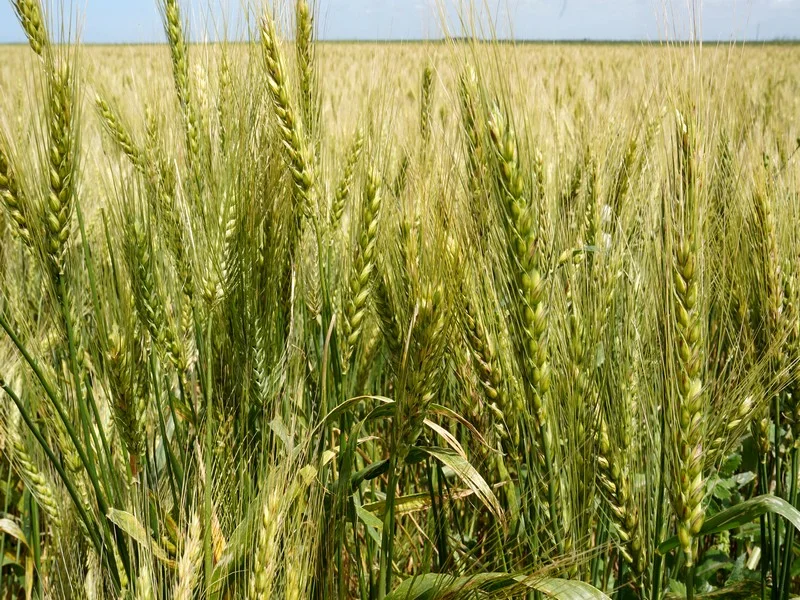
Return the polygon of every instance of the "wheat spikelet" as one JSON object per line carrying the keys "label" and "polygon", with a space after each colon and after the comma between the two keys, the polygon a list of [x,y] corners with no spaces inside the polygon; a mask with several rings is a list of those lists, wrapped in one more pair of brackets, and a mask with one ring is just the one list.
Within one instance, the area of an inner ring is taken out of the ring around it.
{"label": "wheat spikelet", "polygon": [[374,306],[378,317],[380,329],[392,359],[399,364],[404,341],[403,336],[403,330],[397,318],[397,314],[394,309],[391,296],[388,282],[383,272],[376,277],[377,281],[375,287],[373,296]]}
{"label": "wheat spikelet", "polygon": [[279,130],[283,143],[284,154],[293,180],[297,198],[301,210],[306,214],[310,214],[313,209],[312,190],[314,183],[314,176],[311,157],[302,124],[296,117],[295,110],[290,97],[287,78],[274,20],[270,14],[265,14],[261,21],[261,42],[267,70],[268,87],[274,110],[278,120]]}
{"label": "wheat spikelet", "polygon": [[[783,321],[781,313],[784,304],[781,269],[774,219],[769,200],[764,191],[765,184],[761,183],[754,195],[754,205],[757,226],[759,231],[758,238],[760,245],[758,249],[763,280],[764,291],[766,295],[764,313],[766,341],[762,345],[762,350],[766,351],[783,338]],[[775,362],[780,364],[782,357],[779,357]],[[777,364],[773,366],[775,370],[781,365]]]}
{"label": "wheat spikelet", "polygon": [[514,132],[499,112],[495,112],[488,125],[498,164],[499,186],[504,207],[515,280],[515,292],[523,341],[522,354],[525,358],[529,381],[531,387],[532,413],[543,443],[549,444],[549,430],[547,420],[547,400],[550,389],[550,370],[546,340],[547,317],[544,301],[545,289],[544,282],[536,263],[537,251],[537,241],[533,226],[532,206],[525,193],[523,177],[520,170],[516,138]]}
{"label": "wheat spikelet", "polygon": [[269,491],[263,504],[257,537],[253,570],[251,575],[249,600],[267,600],[272,597],[273,587],[273,580],[277,570],[279,546],[279,538],[281,519],[281,493],[276,487]]}
{"label": "wheat spikelet", "polygon": [[112,399],[111,404],[116,425],[122,441],[131,457],[134,474],[136,461],[144,453],[144,426],[147,401],[146,391],[139,380],[144,369],[140,361],[135,361],[130,355],[130,349],[137,346],[137,340],[128,340],[115,324],[108,337],[108,347],[106,355]]}
{"label": "wheat spikelet", "polygon": [[238,224],[236,212],[236,197],[225,200],[225,205],[220,218],[220,227],[222,230],[222,238],[221,249],[222,263],[220,269],[222,291],[220,295],[229,295],[232,291],[235,285],[239,275],[239,262],[237,254],[236,237],[238,230]]}
{"label": "wheat spikelet", "polygon": [[153,580],[149,566],[143,564],[136,580],[136,600],[155,600]]}
{"label": "wheat spikelet", "polygon": [[31,237],[28,220],[26,216],[27,208],[27,202],[19,185],[16,173],[4,148],[2,138],[0,138],[0,197],[11,219],[16,225],[15,232],[26,245],[31,245]]}
{"label": "wheat spikelet", "polygon": [[405,390],[397,404],[397,416],[396,446],[400,464],[404,459],[420,434],[423,422],[431,403],[435,398],[440,386],[443,366],[443,355],[448,339],[449,312],[446,304],[445,291],[442,284],[428,281],[422,284],[417,292],[416,317],[412,327],[410,345],[405,363]]}
{"label": "wheat spikelet", "polygon": [[420,115],[420,135],[423,145],[427,145],[429,141],[431,133],[431,124],[433,97],[433,71],[430,66],[426,66],[423,73],[421,88]]}
{"label": "wheat spikelet", "polygon": [[675,326],[676,331],[675,352],[678,359],[677,386],[679,404],[678,415],[678,479],[675,491],[676,514],[678,521],[678,536],[688,567],[694,564],[698,536],[704,521],[703,501],[705,494],[705,480],[703,474],[703,427],[704,405],[702,385],[703,360],[697,238],[698,218],[692,132],[680,114],[678,114],[678,151],[682,198],[682,222],[674,243],[673,278]]}
{"label": "wheat spikelet", "polygon": [[102,597],[102,574],[100,561],[96,553],[93,549],[89,549],[86,558],[86,573],[83,586],[86,600],[98,600]]}
{"label": "wheat spikelet", "polygon": [[177,184],[175,172],[164,156],[159,137],[159,124],[153,111],[149,107],[145,109],[146,131],[145,153],[146,159],[146,175],[154,199],[153,203],[162,221],[168,246],[173,255],[183,291],[190,299],[194,292],[194,277],[190,263],[190,258],[186,248],[186,234],[180,216],[180,209],[177,193]]}
{"label": "wheat spikelet", "polygon": [[314,25],[312,12],[307,0],[297,0],[296,7],[296,46],[297,64],[299,73],[300,109],[306,133],[312,140],[317,129],[318,119],[318,106],[316,94],[315,47],[313,36]]}
{"label": "wheat spikelet", "polygon": [[488,402],[498,413],[502,418],[512,419],[517,407],[506,407],[506,394],[502,387],[502,372],[493,347],[484,328],[479,321],[475,309],[471,303],[467,303],[465,309],[466,336],[481,386]]}
{"label": "wheat spikelet", "polygon": [[796,275],[792,270],[791,264],[787,262],[783,272],[783,305],[782,314],[786,327],[785,356],[789,367],[788,382],[788,394],[785,401],[786,418],[789,425],[787,433],[791,438],[791,444],[800,445],[800,313],[797,306],[798,298]]}
{"label": "wheat spikelet", "polygon": [[75,137],[77,133],[75,125],[71,75],[69,66],[65,65],[61,68],[55,67],[50,75],[48,112],[49,120],[49,192],[45,207],[45,214],[47,233],[45,251],[50,261],[50,265],[54,278],[59,278],[63,271],[66,245],[70,235],[71,218],[74,206],[75,180]]}
{"label": "wheat spikelet", "polygon": [[349,288],[349,300],[343,316],[343,329],[344,345],[342,362],[344,371],[348,370],[351,357],[361,334],[367,313],[367,303],[371,294],[373,275],[375,267],[375,250],[382,198],[382,185],[379,175],[372,170],[367,177],[364,193],[362,218],[352,275]]}
{"label": "wheat spikelet", "polygon": [[115,142],[129,159],[136,169],[141,172],[145,171],[143,152],[135,145],[130,134],[126,128],[118,114],[114,112],[107,102],[98,95],[95,100],[96,107],[105,128]]}
{"label": "wheat spikelet", "polygon": [[165,28],[170,50],[174,80],[179,101],[182,107],[188,106],[190,93],[189,84],[189,67],[187,47],[183,31],[183,27],[178,0],[164,0]]}
{"label": "wheat spikelet", "polygon": [[408,176],[410,165],[410,159],[408,154],[404,153],[399,163],[397,172],[393,181],[392,187],[392,191],[395,198],[400,198],[405,191],[408,185]]}
{"label": "wheat spikelet", "polygon": [[301,600],[309,596],[309,586],[313,580],[311,575],[313,564],[310,563],[309,545],[305,542],[312,535],[316,534],[316,527],[307,516],[308,500],[309,493],[303,484],[308,484],[308,481],[302,482],[299,478],[294,481],[294,489],[296,497],[289,510],[291,515],[287,518],[287,538],[285,564],[285,594],[286,600]]}
{"label": "wheat spikelet", "polygon": [[[503,212],[512,278],[512,297],[517,334],[515,340],[525,383],[524,392],[530,407],[525,411],[531,414],[538,445],[536,457],[540,472],[538,480],[541,486],[538,499],[544,512],[549,513],[556,540],[563,551],[563,534],[568,529],[567,504],[560,501],[562,483],[555,463],[554,444],[548,406],[550,393],[551,377],[547,339],[547,314],[545,302],[545,283],[539,270],[537,246],[541,243],[534,230],[533,215],[534,207],[520,168],[517,139],[514,130],[499,110],[495,109],[489,119],[488,128],[493,149],[497,191]],[[542,181],[535,166],[536,181]],[[544,194],[542,188],[536,188],[536,194]]]}
{"label": "wheat spikelet", "polygon": [[44,22],[40,4],[38,0],[12,0],[13,7],[27,36],[30,47],[38,56],[43,57],[43,53],[48,44],[48,37]]}
{"label": "wheat spikelet", "polygon": [[461,122],[465,140],[466,152],[467,182],[467,189],[473,201],[471,205],[473,212],[473,217],[477,218],[476,213],[480,207],[485,188],[484,179],[484,167],[487,158],[483,135],[478,117],[478,110],[475,95],[476,75],[473,69],[459,77],[459,93],[461,108]]}
{"label": "wheat spikelet", "polygon": [[345,207],[350,194],[356,167],[358,163],[362,152],[364,141],[364,135],[362,130],[358,129],[349,149],[341,179],[340,179],[335,192],[330,212],[330,222],[331,230],[336,230],[341,222]]}
{"label": "wheat spikelet", "polygon": [[14,407],[9,407],[0,413],[5,422],[2,428],[5,432],[4,438],[8,454],[15,469],[54,527],[59,530],[61,526],[61,509],[52,486],[29,452],[19,429],[19,411]]}
{"label": "wheat spikelet", "polygon": [[234,100],[233,83],[229,62],[227,56],[224,56],[219,71],[219,93],[217,105],[217,115],[219,127],[219,139],[220,149],[224,151],[227,146],[229,131],[228,132],[229,120]]}
{"label": "wheat spikelet", "polygon": [[202,529],[200,520],[197,514],[194,514],[184,541],[184,549],[177,566],[177,579],[173,594],[173,600],[191,600],[198,577],[202,554]]}
{"label": "wheat spikelet", "polygon": [[184,372],[187,366],[185,351],[174,326],[173,320],[164,307],[156,274],[156,267],[153,260],[152,238],[147,229],[134,219],[127,224],[124,244],[133,293],[134,306],[141,322],[145,325],[151,338],[166,355],[180,373]]}
{"label": "wheat spikelet", "polygon": [[181,108],[184,124],[186,140],[186,144],[190,165],[196,166],[200,149],[199,131],[200,127],[198,114],[192,101],[189,72],[188,46],[186,42],[178,0],[164,0],[165,31],[168,39],[176,91]]}
{"label": "wheat spikelet", "polygon": [[603,491],[623,545],[621,553],[637,576],[641,576],[645,571],[647,564],[646,550],[638,514],[638,509],[632,496],[626,452],[612,452],[605,418],[601,416],[599,431],[598,452],[596,459],[598,470],[598,481]]}
{"label": "wheat spikelet", "polygon": [[157,296],[155,271],[152,261],[152,253],[150,243],[150,237],[143,226],[134,220],[130,225],[125,239],[134,294],[134,303],[141,320],[147,327],[154,340],[160,337],[159,329],[163,321],[161,301]]}

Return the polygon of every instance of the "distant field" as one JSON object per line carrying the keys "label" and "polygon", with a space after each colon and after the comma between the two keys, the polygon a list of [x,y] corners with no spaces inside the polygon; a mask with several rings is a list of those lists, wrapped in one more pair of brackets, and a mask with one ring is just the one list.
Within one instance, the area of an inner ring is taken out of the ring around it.
{"label": "distant field", "polygon": [[[564,144],[574,144],[578,130],[606,136],[608,123],[652,119],[680,82],[690,48],[630,43],[575,43],[539,43],[478,47],[489,75],[503,75],[505,92],[543,149],[562,152]],[[321,81],[321,102],[326,132],[337,147],[352,134],[357,122],[374,113],[404,145],[414,136],[419,109],[420,74],[425,65],[434,65],[437,83],[443,90],[434,99],[434,117],[448,135],[454,135],[458,127],[457,78],[464,58],[472,52],[463,44],[321,42],[318,46]],[[789,117],[797,108],[800,82],[800,44],[779,44],[732,46],[705,45],[701,55],[715,105],[725,112],[737,105],[768,103],[767,108]],[[79,59],[85,95],[90,101],[96,91],[141,120],[144,106],[159,106],[162,111],[177,110],[177,105],[163,103],[173,89],[168,45],[142,46],[88,46],[81,48]],[[35,73],[35,65],[27,46],[0,46],[0,116],[24,122],[31,111],[29,74]],[[221,49],[217,47],[192,46],[193,73],[214,90],[216,59]],[[232,46],[232,54],[245,64],[249,52],[240,44]],[[99,143],[96,120],[85,119],[89,137]],[[263,94],[265,90],[253,89],[248,93]],[[260,57],[256,45],[249,51]]]}

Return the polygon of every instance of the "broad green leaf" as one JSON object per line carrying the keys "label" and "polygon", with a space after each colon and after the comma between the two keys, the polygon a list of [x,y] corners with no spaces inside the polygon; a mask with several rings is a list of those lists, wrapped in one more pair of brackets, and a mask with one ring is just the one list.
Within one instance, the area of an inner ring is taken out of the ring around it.
{"label": "broad green leaf", "polygon": [[[389,398],[381,396],[359,396],[348,399],[331,410],[322,420],[315,429],[315,432],[327,424],[334,421],[342,414],[363,400],[375,400],[383,404],[393,405],[394,401]],[[373,415],[374,418],[383,413],[378,413],[377,415]]]}
{"label": "broad green leaf", "polygon": [[[418,493],[416,494],[396,497],[394,503],[395,514],[403,514],[427,509],[430,504],[430,493]],[[382,519],[385,509],[385,501],[382,500],[369,503],[363,505],[363,510],[379,515]]]}
{"label": "broad green leaf", "polygon": [[490,448],[489,444],[475,426],[466,419],[451,409],[435,403],[434,403],[429,407],[430,413],[437,414],[456,421],[471,431],[481,444]]}
{"label": "broad green leaf", "polygon": [[360,505],[356,505],[356,514],[365,526],[367,532],[380,549],[381,545],[381,533],[383,528],[383,523],[380,519]]}
{"label": "broad green leaf", "polygon": [[[706,520],[699,535],[708,535],[740,527],[753,521],[762,515],[769,512],[782,516],[790,522],[796,529],[800,531],[800,511],[784,500],[772,495],[763,495],[746,501],[720,512]],[[677,535],[659,544],[658,553],[665,554],[680,546]]]}
{"label": "broad green leaf", "polygon": [[513,575],[502,573],[485,573],[472,576],[457,577],[438,574],[427,574],[405,580],[392,592],[387,596],[385,600],[456,600],[460,598],[472,598],[475,592],[480,591],[487,593],[504,591],[510,592],[515,588],[521,591],[525,589],[535,590],[549,597],[558,600],[609,600],[608,596],[588,584],[582,582],[554,578]]}
{"label": "broad green leaf", "polygon": [[497,518],[503,521],[504,517],[503,511],[497,498],[487,483],[470,463],[453,450],[433,447],[418,447],[418,450],[426,453],[454,471],[459,478],[471,489],[481,501]]}
{"label": "broad green leaf", "polygon": [[389,463],[388,459],[374,462],[357,472],[351,476],[351,488],[354,489],[364,481],[373,479],[382,475],[388,471]]}
{"label": "broad green leaf", "polygon": [[269,427],[275,435],[283,444],[289,454],[291,454],[294,446],[292,436],[280,416],[276,416],[273,420],[269,422]]}
{"label": "broad green leaf", "polygon": [[307,465],[301,469],[299,473],[302,480],[306,486],[310,486],[315,480],[317,476],[317,469],[312,465]]}
{"label": "broad green leaf", "polygon": [[19,571],[17,574],[22,575],[24,572],[24,568],[20,562],[18,561],[13,553],[9,551],[6,551],[5,554],[0,561],[0,568],[6,568],[9,570]]}
{"label": "broad green leaf", "polygon": [[554,578],[522,578],[516,577],[515,579],[526,586],[542,593],[549,597],[559,600],[610,600],[609,597],[599,590],[584,582]]}
{"label": "broad green leaf", "polygon": [[[426,510],[431,506],[431,498],[429,493],[426,492],[397,497],[394,504],[395,514],[399,515]],[[382,518],[384,516],[385,504],[385,500],[374,501],[363,505],[362,509],[378,515]],[[451,490],[446,497],[451,500],[459,500],[470,496],[474,494],[473,489]]]}
{"label": "broad green leaf", "polygon": [[[695,600],[749,600],[759,597],[761,585],[759,581],[743,581],[710,592],[702,593],[694,593]],[[666,594],[666,600],[681,600],[686,597],[685,590],[685,586],[681,586],[682,591]],[[769,594],[770,588],[767,588]]]}
{"label": "broad green leaf", "polygon": [[0,519],[0,531],[16,539],[29,549],[29,545],[25,535],[21,528],[13,521],[7,518]]}
{"label": "broad green leaf", "polygon": [[156,558],[170,568],[174,568],[175,562],[169,558],[167,552],[163,549],[150,537],[145,529],[133,514],[112,508],[107,515],[108,519],[141,545],[151,551]]}
{"label": "broad green leaf", "polygon": [[454,436],[446,429],[434,422],[425,418],[424,422],[427,426],[443,438],[446,443],[460,456],[465,460],[467,460],[467,456],[462,446]]}

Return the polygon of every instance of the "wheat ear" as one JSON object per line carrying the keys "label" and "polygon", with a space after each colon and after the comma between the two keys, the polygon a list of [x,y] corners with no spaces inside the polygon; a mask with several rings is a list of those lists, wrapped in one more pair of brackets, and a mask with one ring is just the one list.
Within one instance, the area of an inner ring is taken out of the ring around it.
{"label": "wheat ear", "polygon": [[311,156],[301,122],[297,119],[294,106],[291,101],[282,54],[280,50],[274,18],[269,14],[265,14],[261,21],[261,42],[267,70],[268,89],[277,119],[285,157],[293,180],[298,203],[305,214],[310,214],[313,208],[312,191],[314,180]]}
{"label": "wheat ear", "polygon": [[362,130],[358,129],[348,152],[342,176],[337,186],[331,206],[330,219],[329,219],[331,230],[335,230],[339,227],[347,201],[350,195],[356,168],[362,153],[364,142],[364,135]]}
{"label": "wheat ear", "polygon": [[44,22],[40,4],[38,0],[12,0],[13,7],[28,39],[31,48],[38,56],[43,57],[43,54],[48,45],[48,37]]}
{"label": "wheat ear", "polygon": [[375,251],[382,199],[381,180],[377,172],[371,171],[368,176],[364,192],[363,209],[354,265],[349,288],[349,301],[344,312],[343,327],[344,346],[343,355],[343,370],[348,370],[351,357],[360,338],[367,312],[367,304],[371,294],[373,275],[375,267]]}
{"label": "wheat ear", "polygon": [[697,232],[699,221],[696,193],[695,166],[692,132],[682,116],[678,113],[678,165],[681,181],[681,226],[676,232],[674,244],[673,275],[675,330],[675,353],[678,359],[677,386],[679,404],[678,417],[678,479],[676,489],[676,514],[678,521],[678,535],[687,566],[694,566],[697,538],[704,521],[703,501],[705,494],[705,480],[703,474],[703,434],[704,410],[702,380],[703,362]]}
{"label": "wheat ear", "polygon": [[313,14],[307,0],[297,0],[296,7],[296,47],[297,63],[299,74],[300,108],[305,130],[310,139],[313,139],[318,123],[318,106],[316,92],[316,75]]}
{"label": "wheat ear", "polygon": [[198,515],[194,514],[192,518],[184,544],[183,552],[177,566],[177,579],[173,595],[173,600],[191,600],[198,577],[200,564],[202,556],[202,526]]}
{"label": "wheat ear", "polygon": [[75,125],[72,86],[72,79],[69,67],[65,65],[61,68],[55,67],[50,75],[49,96],[49,191],[45,208],[47,231],[46,251],[54,277],[59,278],[63,272],[66,247],[70,234],[71,217],[74,207],[76,156],[75,139],[77,133]]}
{"label": "wheat ear", "polygon": [[51,484],[36,463],[33,457],[29,452],[19,431],[19,413],[15,407],[10,410],[0,411],[0,416],[4,416],[5,426],[5,440],[10,458],[16,470],[38,504],[42,509],[56,529],[61,528],[61,508]]}
{"label": "wheat ear", "polygon": [[16,227],[15,232],[26,245],[31,245],[31,237],[27,215],[27,201],[20,187],[16,172],[3,146],[3,141],[0,137],[0,198]]}
{"label": "wheat ear", "polygon": [[137,170],[143,173],[145,172],[144,156],[142,152],[134,143],[132,137],[119,116],[102,97],[97,96],[95,100],[95,106],[106,130],[114,141],[128,158]]}

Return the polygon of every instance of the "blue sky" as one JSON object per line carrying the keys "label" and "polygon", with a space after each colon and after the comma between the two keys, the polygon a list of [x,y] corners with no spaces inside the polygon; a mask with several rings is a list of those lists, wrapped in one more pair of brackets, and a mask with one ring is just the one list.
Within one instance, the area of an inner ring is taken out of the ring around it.
{"label": "blue sky", "polygon": [[[501,37],[513,36],[518,39],[636,39],[653,41],[685,37],[688,30],[688,3],[695,0],[475,0],[473,4],[486,7]],[[451,24],[457,24],[458,8],[468,0],[317,0],[322,38],[330,39],[402,39],[435,38],[441,35],[442,9]],[[800,0],[706,0],[702,4],[702,35],[705,39],[740,40],[788,38],[800,39]],[[156,42],[164,39],[156,0],[71,0],[75,13],[81,15],[81,38],[88,43],[140,42]],[[191,18],[194,38],[215,37],[225,14],[233,31],[242,31],[237,17],[242,0],[182,0],[182,5]],[[8,0],[0,0],[0,43],[24,41]],[[45,1],[58,6],[60,0]]]}

